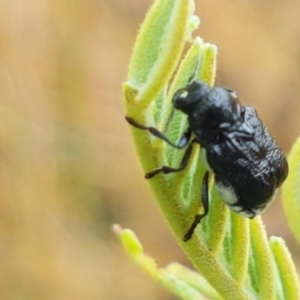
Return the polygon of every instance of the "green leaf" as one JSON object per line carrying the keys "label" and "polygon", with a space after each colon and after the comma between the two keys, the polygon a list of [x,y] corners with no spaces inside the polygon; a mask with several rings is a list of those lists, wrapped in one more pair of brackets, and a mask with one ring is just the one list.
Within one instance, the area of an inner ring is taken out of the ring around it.
{"label": "green leaf", "polygon": [[139,92],[137,98],[146,105],[154,98],[156,97],[163,88],[166,82],[174,71],[184,46],[186,40],[189,36],[191,30],[195,28],[196,19],[192,15],[195,6],[191,0],[180,1],[176,0],[165,0],[163,1],[156,1],[149,11],[142,26],[137,38],[129,65],[128,80],[129,83],[139,88]]}
{"label": "green leaf", "polygon": [[278,273],[280,277],[282,297],[279,299],[300,299],[300,291],[299,278],[292,260],[291,255],[282,238],[272,237],[270,240],[271,247],[278,270]]}
{"label": "green leaf", "polygon": [[[177,274],[167,278],[173,278],[178,284],[181,299],[197,299],[193,295],[204,295],[213,299],[283,299],[282,288],[289,279],[282,273],[283,269],[277,259],[276,253],[272,251],[260,216],[251,221],[228,210],[215,188],[213,178],[210,182],[209,190],[210,204],[210,212],[197,228],[192,239],[183,243],[182,238],[191,224],[196,213],[202,209],[200,195],[201,184],[206,168],[198,146],[193,149],[191,158],[183,172],[155,176],[149,182],[158,204],[169,226],[181,247],[201,275],[197,280],[203,284],[204,288],[199,287],[192,279],[192,271],[188,270],[181,277]],[[139,33],[130,62],[128,78],[123,85],[127,116],[133,118],[137,123],[154,127],[163,132],[175,143],[179,141],[187,125],[186,116],[173,109],[172,99],[175,92],[186,85],[191,78],[204,81],[211,86],[215,80],[217,48],[198,37],[191,40],[191,28],[195,28],[196,18],[193,14],[193,2],[185,0],[161,0],[154,2]],[[149,172],[164,165],[178,167],[185,151],[174,148],[146,131],[130,126],[137,150],[144,172]],[[188,40],[192,42],[184,52],[184,46]],[[151,264],[153,273],[157,274],[157,268]],[[169,289],[179,295],[177,288]],[[293,281],[297,281],[293,272]],[[294,265],[290,262],[290,269]]]}
{"label": "green leaf", "polygon": [[287,179],[283,185],[282,192],[282,196],[283,206],[285,213],[287,217],[288,223],[299,244],[300,242],[300,224],[299,220],[300,214],[300,137],[293,146],[288,158],[289,168],[289,174]]}
{"label": "green leaf", "polygon": [[276,294],[275,275],[273,271],[273,260],[264,227],[260,218],[256,218],[248,223],[250,223],[251,252],[250,253],[254,268],[249,270],[251,280],[253,284],[253,287],[259,296],[263,299],[267,300],[276,299]]}
{"label": "green leaf", "polygon": [[[193,300],[205,300],[204,296],[209,295],[215,297],[212,299],[221,299],[218,295],[199,274],[197,274],[177,264],[172,264],[164,268],[159,267],[154,259],[143,252],[143,248],[140,242],[134,233],[128,229],[122,229],[119,225],[115,225],[114,228],[115,233],[118,234],[125,250],[139,266],[145,270],[153,279],[157,281],[163,286],[182,299]],[[184,273],[184,278],[181,277]]]}

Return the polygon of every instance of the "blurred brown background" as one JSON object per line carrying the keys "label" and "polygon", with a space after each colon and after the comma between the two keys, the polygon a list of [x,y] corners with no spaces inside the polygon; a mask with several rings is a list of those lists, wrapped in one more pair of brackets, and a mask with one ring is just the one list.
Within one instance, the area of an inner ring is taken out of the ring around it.
{"label": "blurred brown background", "polygon": [[[168,230],[150,192],[136,157],[128,127],[125,123],[121,84],[126,78],[126,70],[135,34],[152,0],[21,0],[17,1],[1,0],[0,13],[0,291],[0,299],[175,299],[138,269],[123,252],[111,229],[113,222],[134,229],[143,241],[147,252],[152,254],[162,265],[174,260],[187,263]],[[299,121],[300,67],[300,35],[299,2],[291,0],[281,1],[196,0],[197,10],[202,22],[197,34],[219,47],[217,84],[230,87],[237,91],[243,103],[255,106],[272,133],[287,153],[300,131]],[[276,201],[263,216],[269,235],[284,236],[297,261],[300,256],[300,251],[286,225],[280,202]]]}

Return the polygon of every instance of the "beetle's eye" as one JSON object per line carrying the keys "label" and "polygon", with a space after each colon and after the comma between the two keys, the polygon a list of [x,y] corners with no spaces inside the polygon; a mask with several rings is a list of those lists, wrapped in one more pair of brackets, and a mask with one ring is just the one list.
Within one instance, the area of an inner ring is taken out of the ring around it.
{"label": "beetle's eye", "polygon": [[188,96],[188,91],[187,90],[183,90],[182,92],[178,94],[178,98],[183,99],[187,98]]}
{"label": "beetle's eye", "polygon": [[176,109],[179,109],[186,113],[187,113],[187,109],[188,109],[190,105],[188,100],[189,92],[185,89],[181,89],[176,92],[172,100],[173,104]]}

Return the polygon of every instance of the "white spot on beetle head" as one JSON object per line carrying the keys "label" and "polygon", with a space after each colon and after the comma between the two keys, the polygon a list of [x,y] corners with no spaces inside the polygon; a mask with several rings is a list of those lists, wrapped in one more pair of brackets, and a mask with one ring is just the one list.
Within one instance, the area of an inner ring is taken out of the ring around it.
{"label": "white spot on beetle head", "polygon": [[184,99],[188,97],[188,91],[187,90],[183,90],[178,96],[180,99]]}

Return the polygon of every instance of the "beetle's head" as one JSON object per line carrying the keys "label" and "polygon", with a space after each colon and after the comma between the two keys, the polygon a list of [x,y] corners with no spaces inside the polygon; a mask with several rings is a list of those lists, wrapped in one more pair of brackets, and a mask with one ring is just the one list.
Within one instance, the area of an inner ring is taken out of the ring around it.
{"label": "beetle's head", "polygon": [[240,118],[241,114],[241,110],[239,102],[236,94],[234,91],[219,87],[211,87],[201,81],[197,80],[191,82],[183,88],[178,90],[173,97],[173,104],[174,108],[180,110],[184,113],[190,115],[195,109],[196,104],[197,106],[197,110],[202,112],[202,114],[208,114],[215,117],[220,122],[235,122]]}
{"label": "beetle's head", "polygon": [[228,134],[234,132],[236,137],[238,136],[251,139],[253,135],[253,130],[244,120],[243,111],[244,113],[244,108],[240,104],[237,96],[234,91],[220,87],[210,87],[202,81],[191,81],[186,87],[181,89],[176,92],[173,98],[173,102],[174,108],[180,110],[189,116],[190,125],[195,130],[203,132],[205,135],[209,135],[212,139],[221,133]]}
{"label": "beetle's head", "polygon": [[211,89],[208,85],[200,81],[191,81],[187,86],[183,88],[178,90],[174,95],[172,100],[174,108],[182,111],[183,113],[188,114],[192,111],[195,105],[196,104],[200,101],[206,97]]}

